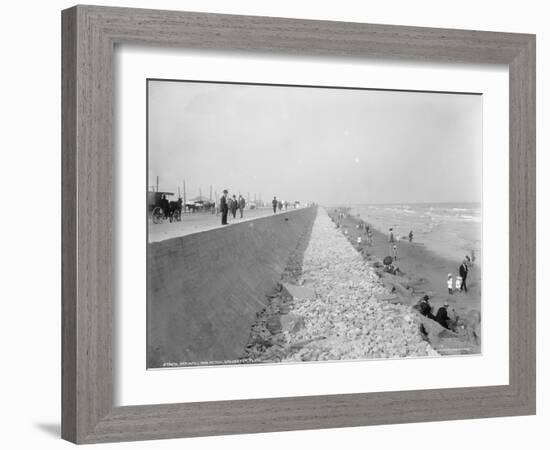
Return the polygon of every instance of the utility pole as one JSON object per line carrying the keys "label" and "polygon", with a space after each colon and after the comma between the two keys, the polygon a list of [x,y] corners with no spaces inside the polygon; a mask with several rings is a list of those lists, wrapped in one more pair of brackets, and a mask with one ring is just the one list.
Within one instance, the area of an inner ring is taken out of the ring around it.
{"label": "utility pole", "polygon": [[159,190],[159,177],[157,174],[156,179],[156,192],[160,191]]}
{"label": "utility pole", "polygon": [[209,201],[212,202],[212,185],[210,185],[210,188]]}
{"label": "utility pole", "polygon": [[203,189],[199,188],[199,197],[201,201],[202,199],[202,190]]}
{"label": "utility pole", "polygon": [[185,209],[186,199],[186,184],[184,179],[183,182],[183,195],[184,207]]}

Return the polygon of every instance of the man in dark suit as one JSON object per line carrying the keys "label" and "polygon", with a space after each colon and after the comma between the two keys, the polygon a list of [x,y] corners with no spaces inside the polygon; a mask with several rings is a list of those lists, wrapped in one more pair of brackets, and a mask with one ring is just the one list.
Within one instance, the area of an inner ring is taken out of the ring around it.
{"label": "man in dark suit", "polygon": [[446,302],[443,306],[439,308],[435,317],[435,320],[443,327],[449,329],[449,321],[450,319],[448,313],[448,307],[450,305]]}
{"label": "man in dark suit", "polygon": [[240,194],[238,201],[238,207],[240,211],[240,218],[243,218],[243,212],[246,205],[246,202],[243,196],[241,195]]}
{"label": "man in dark suit", "polygon": [[435,321],[435,317],[432,312],[433,307],[432,306],[429,301],[429,297],[430,296],[426,295],[413,307],[416,309],[424,316],[429,318]]}
{"label": "man in dark suit", "polygon": [[272,201],[273,213],[276,213],[278,204],[278,202],[275,196]]}
{"label": "man in dark suit", "polygon": [[228,201],[227,202],[228,191],[224,189],[222,197],[220,199],[220,211],[222,215],[221,224],[223,225],[227,225],[227,218],[229,210]]}
{"label": "man in dark suit", "polygon": [[468,272],[468,267],[467,262],[468,261],[464,260],[459,269],[459,274],[462,279],[462,282],[460,287],[460,291],[464,291],[467,292],[466,280]]}

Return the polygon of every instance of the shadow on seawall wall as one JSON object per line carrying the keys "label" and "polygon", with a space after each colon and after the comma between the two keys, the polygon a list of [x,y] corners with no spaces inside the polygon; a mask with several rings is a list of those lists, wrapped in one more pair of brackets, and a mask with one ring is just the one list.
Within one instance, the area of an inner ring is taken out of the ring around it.
{"label": "shadow on seawall wall", "polygon": [[266,294],[270,292],[280,279],[288,260],[302,239],[308,240],[318,207],[313,206],[208,231],[148,244],[147,279],[147,340],[148,368],[154,368],[234,361],[242,357],[256,314],[264,308],[267,302]]}

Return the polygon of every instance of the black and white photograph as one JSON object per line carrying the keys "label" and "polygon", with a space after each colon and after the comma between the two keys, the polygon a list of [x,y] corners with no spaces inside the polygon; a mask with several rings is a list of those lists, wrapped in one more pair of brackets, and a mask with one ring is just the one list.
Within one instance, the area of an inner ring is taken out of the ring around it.
{"label": "black and white photograph", "polygon": [[544,145],[550,118],[550,23],[544,2],[463,1],[454,5],[431,0],[380,2],[209,0],[105,0],[96,4],[35,0],[3,3],[2,52],[4,213],[2,227],[3,449],[66,450],[70,444],[116,449],[261,450],[303,449],[330,450],[344,446],[415,450],[438,445],[447,450],[545,448],[550,420],[550,389],[545,389],[550,358],[547,317],[550,240],[543,230],[550,228],[550,159]]}
{"label": "black and white photograph", "polygon": [[482,174],[482,95],[474,93],[427,92],[315,86],[296,86],[151,79],[147,80],[147,144],[148,152],[147,197],[147,365],[149,369],[211,365],[365,360],[383,358],[438,357],[481,354]]}

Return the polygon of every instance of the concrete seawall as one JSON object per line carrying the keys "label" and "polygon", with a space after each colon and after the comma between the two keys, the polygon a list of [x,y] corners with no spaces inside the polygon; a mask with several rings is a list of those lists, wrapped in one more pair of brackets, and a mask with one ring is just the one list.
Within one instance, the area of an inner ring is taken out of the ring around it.
{"label": "concrete seawall", "polygon": [[316,207],[309,207],[212,230],[149,244],[148,249],[148,298],[147,302],[148,352],[148,368],[162,367],[166,363],[176,364],[232,361],[242,356],[256,315],[266,304],[265,294],[272,291],[284,270],[289,257],[302,239],[308,239],[316,214]]}

